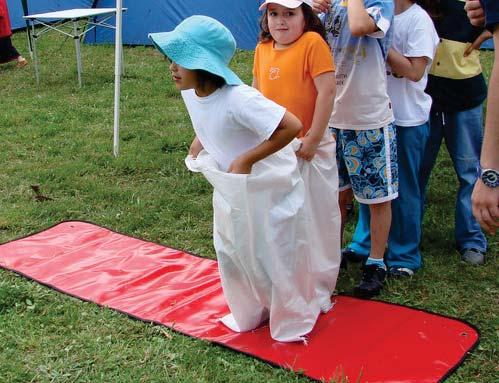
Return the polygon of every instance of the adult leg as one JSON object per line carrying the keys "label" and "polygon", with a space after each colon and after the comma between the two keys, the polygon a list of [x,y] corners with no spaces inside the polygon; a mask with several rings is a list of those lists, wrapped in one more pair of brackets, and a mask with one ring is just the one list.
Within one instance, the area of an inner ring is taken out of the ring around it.
{"label": "adult leg", "polygon": [[455,220],[455,236],[457,248],[462,254],[469,249],[475,249],[483,253],[487,250],[487,242],[485,237],[472,213],[471,204],[471,196],[473,188],[478,176],[477,170],[479,165],[480,153],[483,137],[483,128],[482,105],[472,109],[455,113],[452,123],[444,126],[444,132],[445,142],[452,160],[459,182],[459,187],[456,201]]}

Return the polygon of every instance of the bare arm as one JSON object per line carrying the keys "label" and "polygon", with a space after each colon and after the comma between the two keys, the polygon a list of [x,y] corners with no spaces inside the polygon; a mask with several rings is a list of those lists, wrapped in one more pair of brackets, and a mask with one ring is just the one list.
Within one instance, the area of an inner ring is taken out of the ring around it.
{"label": "bare arm", "polygon": [[254,148],[242,154],[233,161],[229,167],[228,172],[240,174],[247,174],[251,173],[252,165],[265,158],[281,149],[293,140],[302,128],[302,125],[298,118],[286,110],[284,117],[268,140],[266,140]]}
{"label": "bare arm", "polygon": [[319,75],[314,78],[314,83],[318,93],[317,95],[313,117],[310,129],[302,140],[302,145],[300,149],[297,153],[298,156],[308,161],[312,160],[313,157],[328,125],[329,120],[333,107],[334,99],[336,91],[334,72],[327,72]]}
{"label": "bare arm", "polygon": [[[499,50],[496,48],[493,68],[489,82],[489,88],[487,104],[487,112],[484,137],[480,161],[482,169],[492,168],[499,171],[499,154],[498,150],[499,146]],[[476,182],[472,197],[472,207],[474,216],[479,222],[483,228],[491,234],[494,234],[499,224],[499,187],[492,189],[484,185],[480,178]],[[494,33],[494,45],[499,48],[499,26],[496,26]]]}
{"label": "bare arm", "polygon": [[349,27],[351,32],[353,36],[359,37],[371,34],[375,32],[379,29],[373,19],[368,13],[365,8],[363,0],[348,0],[348,21]]}
{"label": "bare arm", "polygon": [[393,49],[390,49],[388,55],[387,60],[393,72],[415,82],[419,81],[423,77],[428,61],[428,57],[406,57],[401,54]]}
{"label": "bare arm", "polygon": [[196,135],[190,146],[189,153],[193,158],[196,158],[200,151],[203,150],[203,147]]}
{"label": "bare arm", "polygon": [[464,53],[465,57],[469,55],[473,50],[475,50],[479,49],[483,42],[491,38],[492,38],[492,33],[489,31],[485,29],[475,40],[475,41],[468,46]]}

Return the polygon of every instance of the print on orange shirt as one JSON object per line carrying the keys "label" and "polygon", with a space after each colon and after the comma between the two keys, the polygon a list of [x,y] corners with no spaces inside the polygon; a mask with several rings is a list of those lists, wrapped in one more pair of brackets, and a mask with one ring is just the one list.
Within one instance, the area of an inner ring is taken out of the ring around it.
{"label": "print on orange shirt", "polygon": [[270,67],[269,74],[269,80],[275,80],[279,79],[279,74],[280,68],[274,67]]}

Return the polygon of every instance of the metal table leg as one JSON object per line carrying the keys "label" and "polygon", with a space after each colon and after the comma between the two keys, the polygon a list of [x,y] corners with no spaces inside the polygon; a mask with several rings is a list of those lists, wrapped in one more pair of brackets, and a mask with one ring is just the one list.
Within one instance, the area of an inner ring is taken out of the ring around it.
{"label": "metal table leg", "polygon": [[73,24],[73,37],[75,41],[75,45],[77,61],[78,78],[79,86],[82,87],[82,68],[81,57],[80,38],[79,34],[78,21],[74,19]]}
{"label": "metal table leg", "polygon": [[31,22],[31,26],[32,32],[30,35],[32,51],[33,60],[34,62],[36,84],[38,88],[39,86],[40,81],[39,76],[39,65],[36,46],[36,41],[38,37],[36,34],[34,22]]}

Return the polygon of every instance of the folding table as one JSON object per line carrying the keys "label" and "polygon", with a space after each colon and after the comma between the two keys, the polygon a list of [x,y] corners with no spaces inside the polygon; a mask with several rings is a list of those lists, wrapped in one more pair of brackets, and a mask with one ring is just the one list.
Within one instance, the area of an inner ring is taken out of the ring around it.
{"label": "folding table", "polygon": [[[29,35],[34,62],[36,82],[39,86],[39,66],[36,47],[36,40],[44,34],[52,30],[59,32],[74,39],[76,52],[78,76],[78,81],[81,88],[82,84],[82,73],[81,50],[80,45],[82,37],[88,32],[98,26],[113,29],[117,27],[106,22],[116,14],[116,8],[90,8],[88,9],[71,9],[59,11],[28,15],[23,17],[30,23],[31,31]],[[39,24],[43,25],[42,29],[37,32],[34,26]],[[59,20],[53,24],[49,22],[53,20]],[[123,7],[123,12],[127,9]],[[98,20],[97,16],[101,17]]]}

